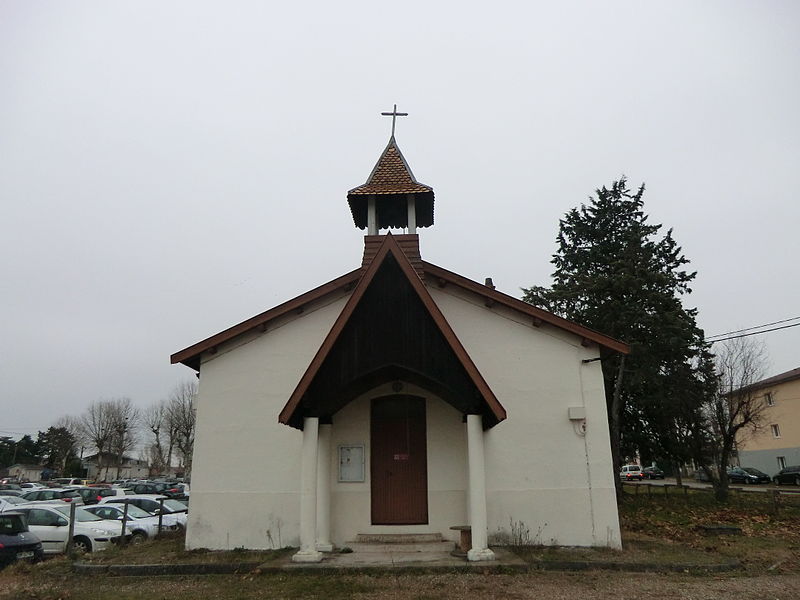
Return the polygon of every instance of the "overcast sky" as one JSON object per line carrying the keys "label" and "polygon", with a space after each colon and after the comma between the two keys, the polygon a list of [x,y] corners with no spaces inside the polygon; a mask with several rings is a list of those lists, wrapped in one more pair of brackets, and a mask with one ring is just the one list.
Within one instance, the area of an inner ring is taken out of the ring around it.
{"label": "overcast sky", "polygon": [[[549,283],[559,217],[623,174],[633,187],[646,182],[645,206],[653,221],[670,228],[699,275],[686,305],[698,307],[700,324],[709,335],[800,315],[797,175],[800,171],[800,2],[417,2],[40,2],[0,0],[0,401],[0,434],[37,433],[63,414],[79,415],[92,400],[127,396],[143,407],[165,396],[193,371],[169,363],[170,354],[359,266],[364,232],[354,229],[345,192],[365,181],[389,137],[390,120],[379,115],[396,104],[411,115],[398,120],[396,137],[418,180],[436,189],[435,226],[421,231],[422,258],[479,281],[490,275],[500,290],[519,297],[522,286]],[[800,326],[762,336],[770,353],[769,375],[799,367]]]}

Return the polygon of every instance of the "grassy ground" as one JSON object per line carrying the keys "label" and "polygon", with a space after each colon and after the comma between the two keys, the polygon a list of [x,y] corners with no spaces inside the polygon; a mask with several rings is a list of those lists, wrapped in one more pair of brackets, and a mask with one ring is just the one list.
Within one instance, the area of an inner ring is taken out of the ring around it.
{"label": "grassy ground", "polygon": [[180,534],[171,534],[156,541],[149,541],[133,546],[120,547],[116,546],[106,551],[88,554],[81,557],[81,561],[92,564],[160,564],[221,563],[239,563],[246,562],[267,563],[285,556],[294,550],[290,549],[261,551],[252,551],[241,549],[237,549],[227,552],[217,552],[201,549],[188,551],[184,549],[184,536]]}
{"label": "grassy ground", "polygon": [[[690,562],[699,566],[738,559],[745,567],[734,573],[702,575],[678,573],[650,574],[595,571],[576,573],[535,572],[515,575],[459,574],[412,575],[399,573],[320,575],[298,573],[156,577],[147,578],[75,575],[65,558],[51,559],[40,565],[16,565],[0,572],[0,600],[96,600],[145,598],[179,600],[212,597],[219,600],[262,598],[355,598],[367,600],[463,598],[468,595],[483,598],[576,598],[591,600],[613,596],[629,598],[688,598],[795,599],[800,597],[800,509],[784,507],[776,516],[768,505],[739,499],[720,507],[706,494],[701,493],[669,497],[627,494],[619,509],[625,546],[623,551],[574,549],[518,548],[519,555],[536,560],[585,560],[633,562]],[[274,560],[286,555],[279,552],[184,552],[179,536],[138,546],[87,556],[86,560],[98,563],[241,562]],[[697,524],[735,524],[743,529],[743,536],[705,536],[696,529]]]}
{"label": "grassy ground", "polygon": [[[784,502],[776,514],[770,498],[760,494],[748,494],[734,495],[726,505],[718,505],[708,492],[691,492],[686,495],[679,494],[673,489],[674,495],[627,495],[620,507],[621,524],[625,537],[648,536],[661,541],[665,547],[672,545],[682,546],[693,552],[701,551],[721,559],[737,559],[741,561],[746,573],[757,574],[780,572],[797,573],[800,569],[800,508],[795,501]],[[697,526],[714,524],[731,525],[742,528],[742,536],[705,536]]]}

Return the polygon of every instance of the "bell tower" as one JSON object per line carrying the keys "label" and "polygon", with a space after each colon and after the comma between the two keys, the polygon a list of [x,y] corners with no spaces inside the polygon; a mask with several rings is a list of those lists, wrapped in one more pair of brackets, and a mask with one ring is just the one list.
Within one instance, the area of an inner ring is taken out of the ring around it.
{"label": "bell tower", "polygon": [[347,198],[356,228],[367,230],[363,267],[367,266],[381,242],[381,230],[396,228],[406,229],[407,233],[395,236],[399,244],[418,272],[422,273],[417,228],[433,226],[434,189],[417,181],[397,144],[394,133],[396,118],[409,113],[398,113],[395,104],[393,111],[381,113],[392,118],[392,131],[389,141],[365,183],[348,191]]}

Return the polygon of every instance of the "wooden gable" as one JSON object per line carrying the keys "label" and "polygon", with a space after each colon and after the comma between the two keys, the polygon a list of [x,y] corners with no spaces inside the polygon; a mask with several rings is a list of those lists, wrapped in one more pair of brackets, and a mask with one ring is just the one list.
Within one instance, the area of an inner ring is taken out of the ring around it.
{"label": "wooden gable", "polygon": [[304,415],[327,419],[357,396],[381,383],[394,380],[410,381],[436,394],[463,413],[481,413],[488,428],[506,417],[505,411],[489,388],[393,237],[387,234],[383,244],[279,417],[280,422],[301,428]]}

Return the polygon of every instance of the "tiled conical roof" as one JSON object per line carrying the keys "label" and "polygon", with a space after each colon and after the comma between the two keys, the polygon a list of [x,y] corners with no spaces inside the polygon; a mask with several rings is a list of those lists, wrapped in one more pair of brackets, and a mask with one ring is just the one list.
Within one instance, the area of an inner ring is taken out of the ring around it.
{"label": "tiled conical roof", "polygon": [[384,194],[432,193],[433,189],[427,185],[417,182],[411,170],[397,145],[393,135],[370,175],[366,183],[353,189],[348,192],[348,197],[357,195]]}
{"label": "tiled conical roof", "polygon": [[396,143],[393,135],[365,183],[349,191],[347,196],[354,222],[357,227],[363,229],[367,227],[367,201],[370,196],[376,199],[378,227],[382,228],[407,226],[406,199],[407,194],[413,194],[416,207],[416,225],[421,228],[433,225],[433,211],[434,195],[433,188],[417,181]]}

